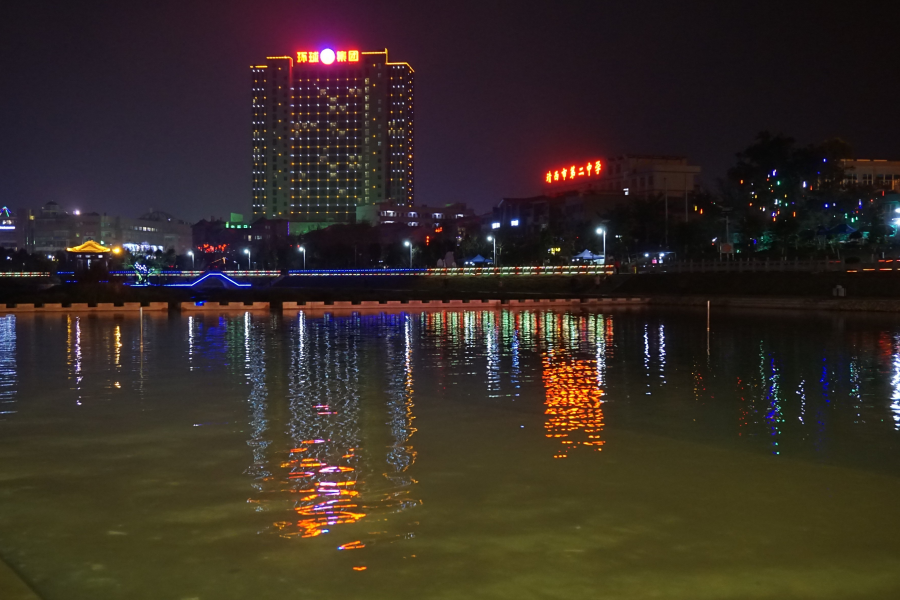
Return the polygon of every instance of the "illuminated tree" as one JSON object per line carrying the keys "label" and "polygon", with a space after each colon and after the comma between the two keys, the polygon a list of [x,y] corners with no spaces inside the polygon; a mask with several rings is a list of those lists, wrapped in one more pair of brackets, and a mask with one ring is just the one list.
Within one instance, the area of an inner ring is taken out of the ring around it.
{"label": "illuminated tree", "polygon": [[166,263],[166,257],[161,253],[153,253],[149,254],[135,253],[128,252],[125,258],[125,268],[134,272],[138,284],[148,284],[152,276],[157,275],[161,272]]}

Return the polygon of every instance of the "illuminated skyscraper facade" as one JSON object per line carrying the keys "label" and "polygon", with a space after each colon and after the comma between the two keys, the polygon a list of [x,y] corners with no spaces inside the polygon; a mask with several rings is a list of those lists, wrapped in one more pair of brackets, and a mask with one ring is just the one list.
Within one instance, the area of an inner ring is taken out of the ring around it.
{"label": "illuminated skyscraper facade", "polygon": [[375,52],[324,49],[297,52],[296,56],[268,57],[265,65],[252,66],[252,107],[253,217],[285,218],[298,223],[298,230],[356,221],[356,207],[387,201],[402,206],[412,206],[414,199],[414,87],[413,70],[408,63],[389,62],[387,50]]}

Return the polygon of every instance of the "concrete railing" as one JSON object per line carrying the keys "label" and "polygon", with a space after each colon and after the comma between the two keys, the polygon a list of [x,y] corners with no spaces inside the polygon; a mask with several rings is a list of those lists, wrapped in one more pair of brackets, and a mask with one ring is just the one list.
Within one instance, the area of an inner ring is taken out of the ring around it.
{"label": "concrete railing", "polygon": [[119,305],[112,303],[99,303],[95,304],[83,303],[72,303],[68,304],[56,303],[47,303],[39,305],[33,304],[16,304],[9,306],[0,306],[0,313],[33,313],[37,314],[48,313],[95,312],[113,313],[149,311],[167,311],[169,307],[168,302],[150,302],[143,305],[139,302],[127,302]]}
{"label": "concrete railing", "polygon": [[182,312],[205,311],[203,312],[213,311],[249,311],[270,310],[270,302],[253,302],[249,303],[241,302],[180,302],[179,308]]}
{"label": "concrete railing", "polygon": [[[648,303],[648,298],[591,298],[550,299],[514,299],[510,300],[488,299],[463,300],[459,299],[441,300],[414,300],[362,301],[357,304],[350,301],[336,301],[330,305],[320,301],[299,302],[287,301],[282,303],[281,310],[286,312],[299,310],[324,312],[331,311],[349,312],[356,311],[392,311],[408,309],[423,310],[469,310],[507,308],[512,309],[570,307],[584,306],[588,307],[644,304]],[[111,303],[73,303],[66,305],[60,303],[32,304],[20,304],[9,306],[0,306],[0,314],[15,313],[41,314],[54,313],[117,313],[160,312],[169,310],[169,304],[165,302],[154,302],[146,303],[131,302],[118,305]],[[226,312],[279,310],[268,302],[179,302],[175,307],[182,312]]]}
{"label": "concrete railing", "polygon": [[283,302],[282,311],[357,311],[410,309],[419,310],[466,310],[492,308],[552,308],[557,307],[635,305],[646,304],[650,301],[646,298],[595,298],[553,299],[523,299],[501,300],[495,299],[477,300],[461,300],[457,299],[443,300],[376,301],[363,301],[358,304],[347,302],[336,302],[329,304],[320,301],[302,302]]}

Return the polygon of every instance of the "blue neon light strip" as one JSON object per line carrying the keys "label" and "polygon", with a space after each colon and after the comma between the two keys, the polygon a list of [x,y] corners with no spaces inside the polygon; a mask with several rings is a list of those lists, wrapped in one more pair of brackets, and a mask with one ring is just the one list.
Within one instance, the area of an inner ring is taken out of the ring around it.
{"label": "blue neon light strip", "polygon": [[225,280],[238,287],[251,287],[252,283],[239,283],[221,272],[211,272],[189,283],[181,283],[165,284],[169,287],[194,287],[194,286],[210,277],[217,277]]}

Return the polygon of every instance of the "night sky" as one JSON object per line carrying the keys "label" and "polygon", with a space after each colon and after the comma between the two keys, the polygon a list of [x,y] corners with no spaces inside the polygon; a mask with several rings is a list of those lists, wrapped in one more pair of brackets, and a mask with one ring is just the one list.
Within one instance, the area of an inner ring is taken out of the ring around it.
{"label": "night sky", "polygon": [[761,128],[787,133],[806,143],[838,135],[850,142],[859,158],[900,158],[900,84],[896,30],[900,15],[897,4],[798,2],[423,2],[180,1],[46,2],[6,2],[0,17],[0,205],[35,208],[53,199],[65,208],[136,216],[154,207],[189,220],[250,210],[250,67],[266,57],[328,46],[369,50],[388,48],[392,61],[408,61],[416,71],[416,203],[438,204],[461,200],[483,211],[504,197],[540,193],[543,172],[561,163],[624,153],[684,154],[704,169],[703,181],[712,185]]}

